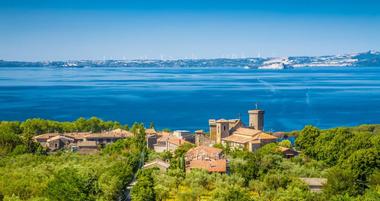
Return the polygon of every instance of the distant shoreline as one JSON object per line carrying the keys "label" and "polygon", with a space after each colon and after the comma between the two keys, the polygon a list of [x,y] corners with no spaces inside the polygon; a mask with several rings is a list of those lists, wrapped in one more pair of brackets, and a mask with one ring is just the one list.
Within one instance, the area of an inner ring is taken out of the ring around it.
{"label": "distant shoreline", "polygon": [[177,67],[181,68],[202,67],[206,68],[221,67],[237,67],[249,69],[258,69],[277,70],[307,67],[365,67],[380,66],[380,52],[370,51],[362,53],[341,55],[319,56],[298,56],[292,57],[244,58],[235,58],[195,59],[160,60],[153,59],[149,60],[91,60],[45,61],[27,62],[29,61],[12,61],[0,60],[0,67],[57,67],[70,68],[93,67],[165,67],[172,68]]}

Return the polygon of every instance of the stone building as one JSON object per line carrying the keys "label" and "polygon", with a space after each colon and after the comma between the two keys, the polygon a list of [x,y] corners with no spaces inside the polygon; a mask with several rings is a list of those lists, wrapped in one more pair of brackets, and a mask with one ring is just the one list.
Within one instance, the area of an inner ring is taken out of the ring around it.
{"label": "stone building", "polygon": [[[98,146],[105,146],[106,144],[114,142],[120,139],[125,139],[134,135],[130,132],[125,130],[119,129],[114,129],[114,130],[97,133],[86,132],[60,133],[48,133],[32,137],[34,141],[39,143],[43,146],[48,148],[51,151],[53,151],[65,148],[69,148],[71,147],[73,151],[78,148],[78,144],[86,145],[95,144]],[[82,143],[83,142],[91,142],[89,143]]]}
{"label": "stone building", "polygon": [[176,136],[172,133],[168,132],[161,132],[156,136],[158,136],[157,139],[156,144],[153,144],[153,148],[156,152],[160,153],[166,151],[174,152],[178,147],[186,143],[192,143],[182,138]]}
{"label": "stone building", "polygon": [[226,173],[227,171],[227,160],[223,158],[222,151],[224,150],[216,148],[205,146],[199,146],[191,149],[185,154],[185,158],[186,170],[190,171],[194,169],[201,169],[205,170],[209,172]]}
{"label": "stone building", "polygon": [[277,138],[275,136],[268,134],[263,131],[264,125],[264,110],[248,110],[249,118],[249,126],[245,128],[245,126],[240,119],[229,119],[231,120],[221,119],[218,120],[212,119],[209,120],[210,132],[210,137],[213,142],[219,144],[219,143],[226,144],[233,148],[246,149],[250,151],[254,151],[267,143],[276,142]]}
{"label": "stone building", "polygon": [[52,137],[48,139],[47,140],[45,146],[46,146],[52,151],[58,150],[63,148],[67,148],[70,144],[74,142],[74,139],[61,135],[57,135],[57,136]]}
{"label": "stone building", "polygon": [[208,146],[212,144],[212,142],[210,138],[211,137],[202,131],[204,130],[198,130],[196,131],[195,132],[195,145],[197,146],[201,146],[203,145]]}

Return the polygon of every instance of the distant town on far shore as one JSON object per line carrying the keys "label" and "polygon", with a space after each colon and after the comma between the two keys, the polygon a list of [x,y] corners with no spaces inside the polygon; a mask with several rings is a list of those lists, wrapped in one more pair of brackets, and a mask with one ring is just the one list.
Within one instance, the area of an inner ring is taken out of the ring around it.
{"label": "distant town on far shore", "polygon": [[240,67],[250,69],[287,69],[305,67],[363,67],[380,66],[380,52],[374,51],[368,51],[368,52],[339,55],[317,56],[300,56],[278,57],[267,57],[231,58],[194,59],[146,59],[124,60],[79,60],[57,61],[39,61],[33,62],[0,60],[0,67],[170,67]]}

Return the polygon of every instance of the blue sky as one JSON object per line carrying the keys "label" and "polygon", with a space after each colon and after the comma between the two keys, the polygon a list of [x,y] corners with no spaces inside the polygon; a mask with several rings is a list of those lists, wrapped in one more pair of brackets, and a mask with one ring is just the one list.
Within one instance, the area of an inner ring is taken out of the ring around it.
{"label": "blue sky", "polygon": [[0,0],[0,59],[13,60],[57,60],[80,59],[115,59],[160,58],[168,59],[183,58],[245,57],[258,56],[314,55],[338,54],[380,49],[380,1],[372,0],[252,0],[217,1],[205,0],[178,1],[170,0],[132,0],[117,1],[113,0],[104,1],[94,0]]}

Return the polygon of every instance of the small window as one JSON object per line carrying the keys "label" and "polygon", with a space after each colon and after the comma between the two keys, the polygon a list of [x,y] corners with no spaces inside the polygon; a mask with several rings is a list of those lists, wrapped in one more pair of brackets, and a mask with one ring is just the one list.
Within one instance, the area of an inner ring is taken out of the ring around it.
{"label": "small window", "polygon": [[226,126],[223,126],[224,132],[226,130]]}

